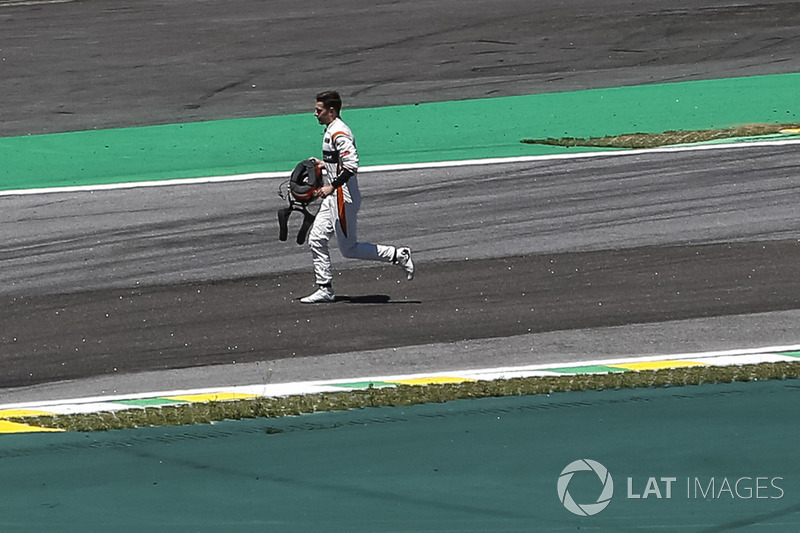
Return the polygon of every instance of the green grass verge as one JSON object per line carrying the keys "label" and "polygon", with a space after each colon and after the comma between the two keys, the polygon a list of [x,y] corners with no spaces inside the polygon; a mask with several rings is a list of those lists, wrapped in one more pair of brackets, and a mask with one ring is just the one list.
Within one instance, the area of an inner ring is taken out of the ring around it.
{"label": "green grass verge", "polygon": [[800,128],[800,124],[749,124],[730,128],[687,131],[668,131],[661,133],[638,133],[599,137],[583,138],[566,137],[562,138],[532,139],[523,139],[521,143],[568,147],[630,148],[635,149],[654,148],[663,146],[706,142],[733,138],[754,137],[777,134],[789,130],[796,130]]}
{"label": "green grass verge", "polygon": [[800,362],[779,362],[736,366],[712,367],[704,366],[647,371],[523,378],[415,386],[404,386],[281,397],[202,403],[183,404],[172,406],[141,408],[102,413],[9,418],[9,420],[34,426],[84,432],[142,427],[205,424],[217,421],[250,418],[271,418],[300,415],[308,413],[376,407],[392,407],[445,402],[465,399],[559,393],[573,391],[700,385],[706,383],[723,383],[781,379],[797,379],[800,375]]}

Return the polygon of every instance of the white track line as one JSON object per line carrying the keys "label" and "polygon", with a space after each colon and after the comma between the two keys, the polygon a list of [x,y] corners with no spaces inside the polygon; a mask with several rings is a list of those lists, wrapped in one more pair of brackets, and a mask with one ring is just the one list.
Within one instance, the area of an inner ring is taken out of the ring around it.
{"label": "white track line", "polygon": [[[494,158],[384,165],[366,166],[359,169],[361,173],[388,171],[395,171],[487,165],[511,164],[544,161],[608,157],[631,156],[646,154],[715,150],[800,144],[800,139],[787,139],[783,140],[694,145],[684,145],[647,149],[614,150],[568,154],[558,154]],[[252,173],[234,175],[188,178],[92,185],[61,187],[37,188],[0,191],[0,196],[35,195],[53,193],[87,192],[150,187],[188,185],[278,178],[287,179],[291,172],[276,172]]]}

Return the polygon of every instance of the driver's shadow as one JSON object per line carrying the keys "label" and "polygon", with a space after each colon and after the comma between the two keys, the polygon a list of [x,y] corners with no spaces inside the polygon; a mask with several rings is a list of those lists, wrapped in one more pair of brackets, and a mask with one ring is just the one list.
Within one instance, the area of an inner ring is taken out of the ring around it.
{"label": "driver's shadow", "polygon": [[386,295],[366,295],[358,296],[336,295],[335,300],[336,304],[340,302],[354,304],[420,304],[423,302],[416,300],[391,300],[390,296]]}

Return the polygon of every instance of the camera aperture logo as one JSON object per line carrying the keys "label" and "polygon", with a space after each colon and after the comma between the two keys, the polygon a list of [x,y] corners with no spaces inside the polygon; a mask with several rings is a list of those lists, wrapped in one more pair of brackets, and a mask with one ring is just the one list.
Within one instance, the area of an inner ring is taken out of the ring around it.
{"label": "camera aperture logo", "polygon": [[[599,462],[589,459],[579,459],[566,466],[559,476],[557,487],[559,499],[566,509],[579,516],[590,516],[598,514],[608,506],[613,495],[613,480],[607,469]],[[592,503],[576,503],[568,490],[569,484],[577,472],[593,472],[601,482],[602,489],[596,501]]]}

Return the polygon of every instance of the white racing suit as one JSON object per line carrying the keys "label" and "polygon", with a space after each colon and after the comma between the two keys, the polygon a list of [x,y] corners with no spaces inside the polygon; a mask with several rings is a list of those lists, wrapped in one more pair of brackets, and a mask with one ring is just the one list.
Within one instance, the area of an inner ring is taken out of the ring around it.
{"label": "white racing suit", "polygon": [[324,183],[329,186],[340,174],[343,169],[348,169],[353,175],[343,184],[335,189],[334,193],[324,198],[309,234],[309,241],[317,285],[330,285],[333,279],[329,249],[329,239],[335,234],[343,257],[386,262],[394,262],[396,251],[394,246],[357,242],[357,214],[360,207],[361,199],[357,181],[358,157],[354,140],[351,130],[339,117],[326,127],[323,139],[322,148],[326,173],[324,177]]}

